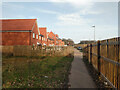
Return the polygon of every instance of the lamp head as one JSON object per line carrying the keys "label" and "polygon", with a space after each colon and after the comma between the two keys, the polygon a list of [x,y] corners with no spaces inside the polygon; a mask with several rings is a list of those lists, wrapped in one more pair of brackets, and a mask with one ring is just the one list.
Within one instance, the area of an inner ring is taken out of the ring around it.
{"label": "lamp head", "polygon": [[95,25],[93,25],[91,26],[95,28]]}

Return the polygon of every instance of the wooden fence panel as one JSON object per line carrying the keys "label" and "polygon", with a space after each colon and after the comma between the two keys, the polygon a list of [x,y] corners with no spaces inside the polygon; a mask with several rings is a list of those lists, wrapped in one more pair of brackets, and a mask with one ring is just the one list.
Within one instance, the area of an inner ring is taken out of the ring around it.
{"label": "wooden fence panel", "polygon": [[2,50],[3,48],[2,53],[10,53],[14,56],[66,56],[71,53],[73,54],[74,50],[75,49],[71,46],[63,47],[65,46],[61,47],[54,46],[50,46],[38,47],[40,46],[36,47],[28,46],[20,45],[16,45],[18,46],[7,46],[1,47]]}
{"label": "wooden fence panel", "polygon": [[[103,40],[97,43],[94,43],[90,45],[89,44],[87,48],[86,46],[84,52],[85,53],[86,53],[85,51],[89,51],[87,52],[89,53],[85,54],[89,62],[92,62],[92,64],[94,67],[96,69],[106,77],[111,83],[110,82],[111,86],[118,88],[119,90],[120,88],[120,47],[119,49],[120,41],[120,37],[116,38],[114,38],[106,40]],[[99,44],[100,42],[100,46],[99,48]],[[99,49],[100,47],[100,51]]]}
{"label": "wooden fence panel", "polygon": [[[93,52],[92,57],[92,61],[93,65],[97,71],[98,69],[97,56],[97,45],[96,44],[98,43],[93,43],[95,44],[91,44],[93,45],[92,48],[92,54]],[[95,45],[95,46],[94,47],[94,45]]]}

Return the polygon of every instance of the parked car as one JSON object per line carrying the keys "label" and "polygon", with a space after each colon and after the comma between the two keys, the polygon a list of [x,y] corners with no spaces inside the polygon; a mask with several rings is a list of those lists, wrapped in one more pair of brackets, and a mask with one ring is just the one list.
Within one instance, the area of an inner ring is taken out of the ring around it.
{"label": "parked car", "polygon": [[77,47],[78,50],[82,50],[82,47]]}

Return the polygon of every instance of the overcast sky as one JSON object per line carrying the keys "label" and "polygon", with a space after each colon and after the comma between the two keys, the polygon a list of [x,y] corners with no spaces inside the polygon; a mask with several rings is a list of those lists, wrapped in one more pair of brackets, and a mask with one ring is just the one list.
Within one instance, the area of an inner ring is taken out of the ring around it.
{"label": "overcast sky", "polygon": [[52,31],[57,34],[58,34],[60,38],[69,38],[73,39],[75,43],[79,43],[82,40],[93,40],[94,38],[94,32],[92,26],[93,25],[97,26],[96,27],[96,40],[101,39],[105,39],[114,37],[118,36],[118,3],[116,2],[79,2],[81,3],[73,2],[52,2],[55,0],[50,0],[50,2],[8,2],[4,2],[2,5],[2,18],[19,18],[24,19],[33,18],[37,18],[39,28],[40,27],[47,27],[47,32]]}

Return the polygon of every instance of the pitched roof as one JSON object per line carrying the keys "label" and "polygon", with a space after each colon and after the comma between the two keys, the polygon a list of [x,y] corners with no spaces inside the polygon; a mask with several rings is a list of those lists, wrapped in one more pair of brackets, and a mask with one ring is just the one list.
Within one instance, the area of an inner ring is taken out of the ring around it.
{"label": "pitched roof", "polygon": [[47,30],[46,29],[48,28],[44,27],[39,27],[40,34],[43,35],[45,36],[43,37],[47,37]]}
{"label": "pitched roof", "polygon": [[59,37],[57,33],[56,36],[57,37]]}
{"label": "pitched roof", "polygon": [[49,35],[49,32],[46,33]]}
{"label": "pitched roof", "polygon": [[56,35],[51,31],[48,36],[53,39],[57,38],[56,37]]}
{"label": "pitched roof", "polygon": [[[36,19],[3,19],[1,20],[0,21],[0,25],[2,22],[2,30],[32,30],[33,27],[36,21]],[[1,29],[0,28],[0,30],[1,30]]]}

